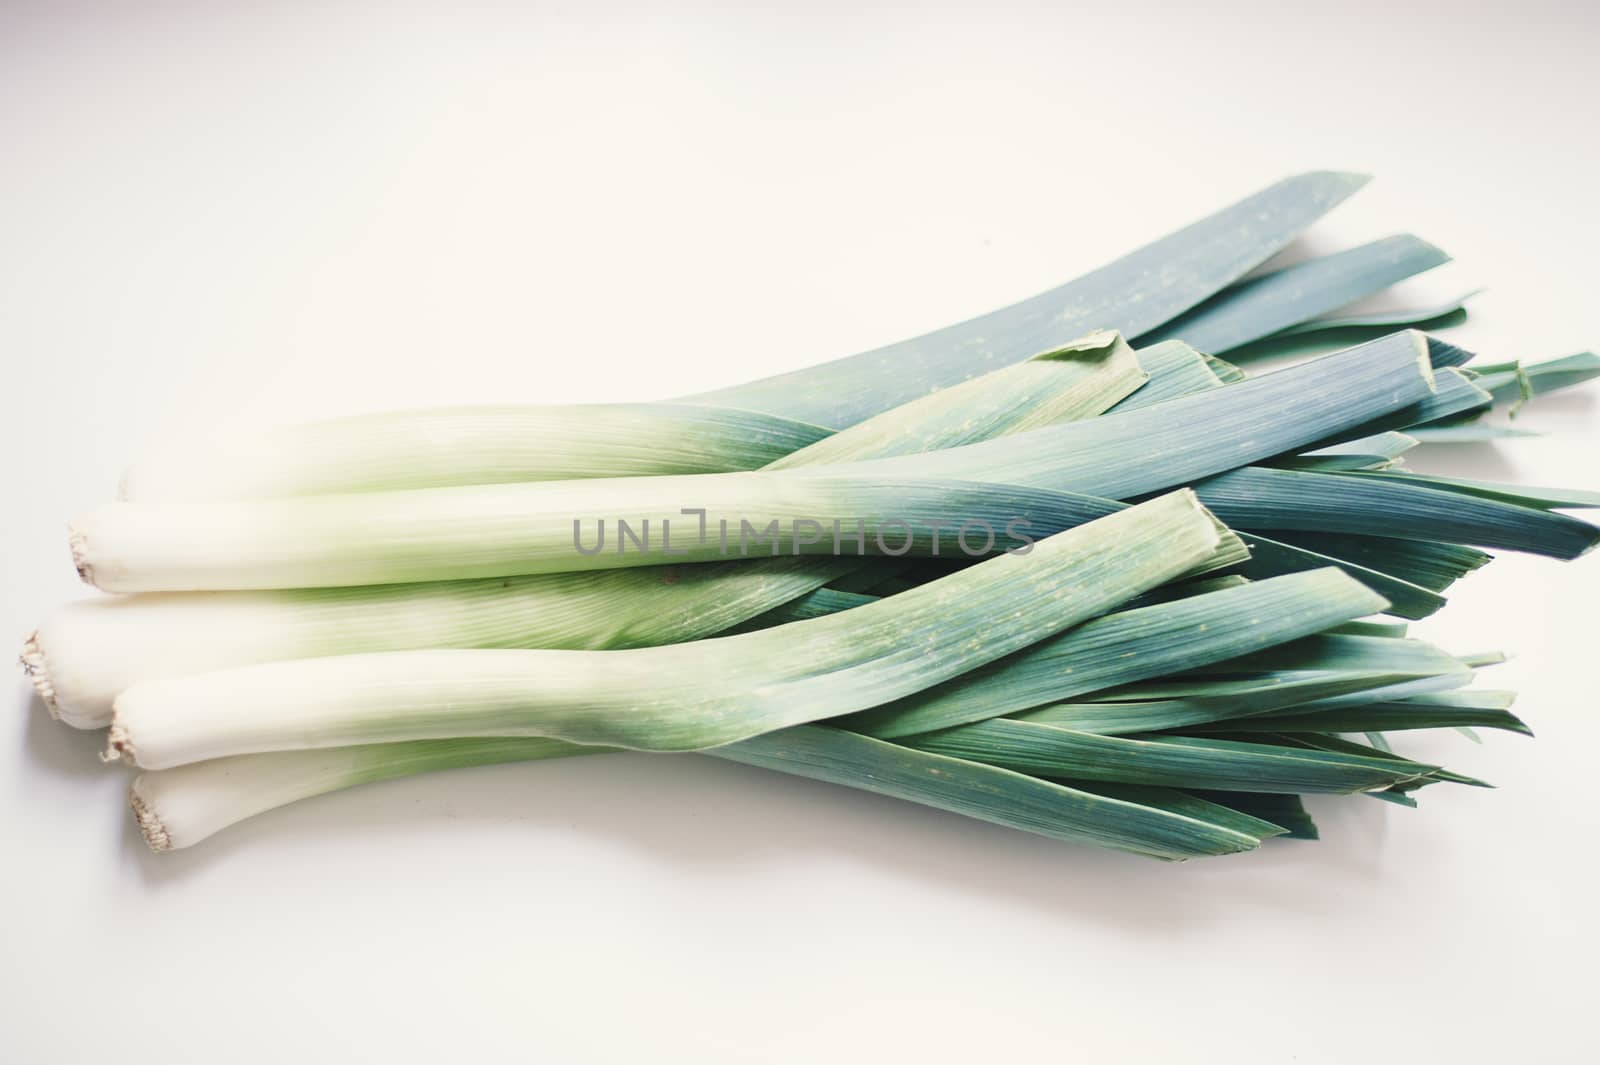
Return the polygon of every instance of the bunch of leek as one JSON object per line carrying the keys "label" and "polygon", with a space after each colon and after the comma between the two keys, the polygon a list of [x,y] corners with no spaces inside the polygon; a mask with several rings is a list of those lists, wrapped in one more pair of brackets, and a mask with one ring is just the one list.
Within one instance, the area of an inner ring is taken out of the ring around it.
{"label": "bunch of leek", "polygon": [[[1576,558],[1600,535],[1557,509],[1597,505],[1597,495],[1425,477],[1403,470],[1403,453],[1426,436],[1472,429],[1486,408],[1595,375],[1594,357],[1469,370],[1470,353],[1417,332],[1397,331],[1271,374],[1252,375],[1210,354],[1396,326],[1445,312],[1341,313],[1341,308],[1445,259],[1433,245],[1403,236],[1240,280],[1361,183],[1350,175],[1319,173],[1289,179],[1068,285],[959,326],[807,370],[664,404],[414,411],[291,428],[138,462],[123,479],[123,498],[74,523],[71,550],[84,579],[116,596],[68,606],[27,641],[22,659],[47,707],[72,725],[109,728],[108,759],[139,765],[131,805],[156,850],[187,846],[254,813],[346,786],[440,768],[631,750],[697,752],[883,793],[1028,831],[1170,859],[1247,850],[1272,835],[1315,835],[1298,795],[1357,791],[1404,803],[1428,783],[1482,783],[1393,753],[1383,734],[1415,728],[1484,727],[1526,732],[1505,694],[1465,688],[1495,656],[1457,659],[1369,616],[1422,617],[1442,607],[1449,584],[1489,561],[1483,547]],[[728,528],[757,531],[761,557],[728,553]],[[585,550],[578,532],[610,522],[614,539]]]}

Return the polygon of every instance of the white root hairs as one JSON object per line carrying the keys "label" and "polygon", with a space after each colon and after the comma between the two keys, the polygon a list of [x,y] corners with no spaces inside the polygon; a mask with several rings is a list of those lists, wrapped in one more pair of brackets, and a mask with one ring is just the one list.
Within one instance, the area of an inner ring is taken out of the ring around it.
{"label": "white root hairs", "polygon": [[19,659],[25,672],[33,684],[38,695],[52,718],[57,720],[61,718],[57,697],[48,671],[43,652],[38,642],[38,632],[33,632],[25,642]]}
{"label": "white root hairs", "polygon": [[129,803],[144,840],[151,850],[159,853],[174,849],[171,837],[155,812],[145,801],[139,791],[139,779],[135,779],[129,793]]}

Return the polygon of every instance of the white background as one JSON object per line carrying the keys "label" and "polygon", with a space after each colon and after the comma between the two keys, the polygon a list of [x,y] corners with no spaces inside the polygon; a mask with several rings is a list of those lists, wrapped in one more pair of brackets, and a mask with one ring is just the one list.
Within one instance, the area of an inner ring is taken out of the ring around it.
{"label": "white background", "polygon": [[[430,402],[646,399],[707,388],[901,339],[1051,286],[1292,171],[1325,167],[1370,170],[1379,180],[1315,232],[1323,249],[1412,228],[1458,257],[1429,293],[1487,284],[1457,338],[1494,358],[1558,356],[1596,343],[1597,9],[1583,4],[1122,4],[1096,8],[878,9],[603,11],[591,5],[28,5],[0,6],[0,352],[8,385],[0,448],[9,458],[1,632],[19,641],[46,610],[80,591],[63,543],[69,516],[112,495],[120,467],[158,432]],[[704,759],[642,757],[469,771],[360,789],[258,818],[186,853],[146,854],[122,805],[126,774],[95,763],[98,738],[49,723],[19,676],[0,744],[0,1057],[9,1062],[369,1060],[732,1061],[1008,1060],[1281,1062],[1579,1060],[1593,1053],[1595,633],[1600,566],[1510,557],[1458,586],[1451,609],[1421,630],[1461,653],[1503,646],[1520,655],[1488,682],[1518,688],[1538,741],[1491,734],[1481,749],[1450,733],[1401,744],[1498,782],[1500,791],[1430,788],[1414,812],[1359,798],[1313,803],[1325,839],[1175,867],[1054,843],[855,793]],[[1419,466],[1597,488],[1593,391],[1540,403],[1520,423],[1549,437],[1427,452]]]}

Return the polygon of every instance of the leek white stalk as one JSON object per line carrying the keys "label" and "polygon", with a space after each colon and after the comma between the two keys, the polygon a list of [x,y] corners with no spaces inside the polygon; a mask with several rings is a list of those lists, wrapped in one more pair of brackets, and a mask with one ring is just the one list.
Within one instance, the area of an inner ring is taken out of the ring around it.
{"label": "leek white stalk", "polygon": [[915,589],[843,613],[767,630],[670,646],[617,651],[451,650],[344,656],[268,664],[135,685],[116,699],[109,751],[145,768],[162,768],[215,757],[284,749],[482,735],[545,736],[574,742],[650,750],[702,749],[892,701],[1009,654],[1196,567],[1215,553],[1222,539],[1216,525],[1188,491],[1155,499],[1039,542],[1029,553],[1002,555]]}
{"label": "leek white stalk", "polygon": [[544,738],[476,738],[338,747],[221,758],[137,776],[130,790],[130,803],[143,836],[152,850],[163,851],[191,846],[238,821],[295,801],[362,784],[446,768],[537,760],[605,752],[607,748],[582,746]]}

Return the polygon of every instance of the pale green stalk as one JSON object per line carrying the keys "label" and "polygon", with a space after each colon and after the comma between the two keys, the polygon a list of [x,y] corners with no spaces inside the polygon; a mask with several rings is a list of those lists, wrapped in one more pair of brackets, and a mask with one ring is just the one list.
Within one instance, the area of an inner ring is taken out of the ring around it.
{"label": "pale green stalk", "polygon": [[1111,409],[1112,413],[1123,413],[1222,387],[1224,383],[1213,368],[1207,356],[1180,341],[1165,341],[1138,350],[1138,359],[1150,379],[1145,385]]}
{"label": "pale green stalk", "polygon": [[1600,529],[1580,520],[1540,508],[1469,493],[1432,487],[1425,480],[1388,478],[1362,474],[1255,467],[1233,471],[1195,484],[1197,493],[1224,521],[1242,530],[1301,532],[1354,536],[1369,535],[1524,551],[1565,559],[1577,558],[1600,542]]}
{"label": "pale green stalk", "polygon": [[[975,443],[1091,417],[1112,408],[1136,394],[1151,378],[1141,367],[1142,359],[1114,332],[1095,332],[1074,343],[1011,366],[925,395],[771,462],[766,469],[829,465],[892,456],[918,454]],[[1063,387],[1063,379],[1079,382],[1073,387]]]}
{"label": "pale green stalk", "polygon": [[422,741],[286,751],[219,758],[136,776],[129,800],[145,840],[154,851],[186,848],[241,820],[302,799],[381,780],[458,767],[506,763],[607,752],[608,748],[578,745],[540,737],[512,738],[501,737]]}
{"label": "pale green stalk", "polygon": [[520,407],[468,407],[399,411],[217,436],[204,447],[174,446],[138,462],[123,476],[122,499],[139,502],[206,502],[524,482],[728,472],[832,462],[950,447],[1100,413],[1132,393],[1146,379],[1133,352],[1116,333],[1102,332],[893,409],[841,433],[759,412],[673,403]]}
{"label": "pale green stalk", "polygon": [[124,474],[120,496],[129,501],[208,501],[515,482],[753,470],[828,436],[829,429],[768,414],[690,404],[595,404],[564,406],[487,406],[396,411],[273,428],[254,433],[217,433],[197,447],[192,440],[173,443],[135,463]]}

